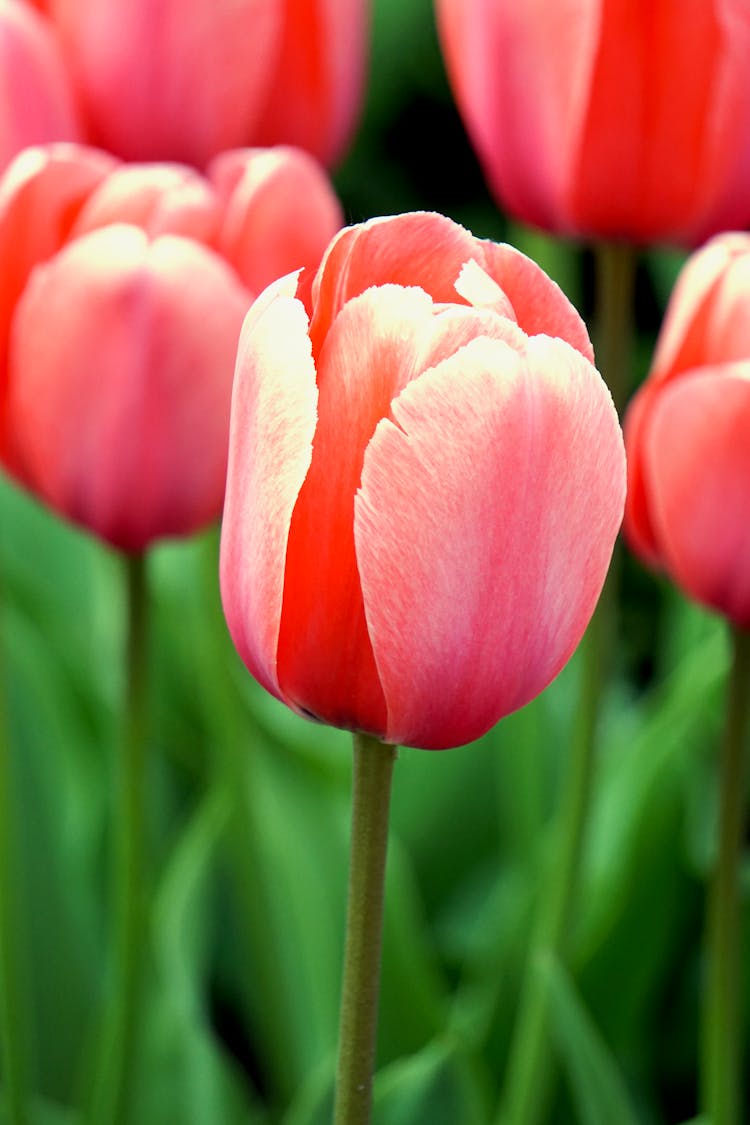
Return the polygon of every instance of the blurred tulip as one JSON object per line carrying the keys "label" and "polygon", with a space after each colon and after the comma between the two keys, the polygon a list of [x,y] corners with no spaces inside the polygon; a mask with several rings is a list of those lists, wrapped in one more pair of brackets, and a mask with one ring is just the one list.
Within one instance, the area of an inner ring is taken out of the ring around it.
{"label": "blurred tulip", "polygon": [[436,0],[439,29],[449,74],[457,100],[491,188],[501,206],[520,219],[555,232],[645,243],[664,240],[692,245],[721,230],[745,226],[750,219],[750,8],[745,0],[705,0],[687,4],[672,0],[642,2],[590,0],[524,0]]}
{"label": "blurred tulip", "polygon": [[22,0],[0,0],[0,172],[4,169],[13,157],[25,147],[53,140],[79,140],[80,128],[74,101],[71,81],[66,71],[55,31],[46,18]]}
{"label": "blurred tulip", "polygon": [[128,160],[179,160],[202,168],[217,153],[240,145],[289,143],[303,148],[327,164],[338,158],[349,138],[361,103],[367,35],[368,0],[174,0],[46,0],[46,7],[58,25],[94,143]]}
{"label": "blurred tulip", "polygon": [[609,393],[595,369],[586,327],[561,292],[534,263],[511,247],[481,241],[439,215],[417,214],[377,220],[345,230],[330,245],[313,284],[311,303],[306,309],[293,274],[270,286],[255,303],[243,324],[233,396],[228,485],[222,535],[221,584],[225,612],[234,641],[249,670],[268,690],[299,712],[389,741],[436,749],[468,742],[542,690],[568,659],[584,631],[602,586],[622,513],[625,471],[621,433]]}
{"label": "blurred tulip", "polygon": [[730,234],[717,237],[690,258],[679,278],[668,307],[650,376],[633,400],[625,419],[629,485],[625,529],[632,548],[650,565],[662,569],[693,598],[721,612],[739,626],[750,627],[750,317],[750,234]]}
{"label": "blurred tulip", "polygon": [[0,455],[17,479],[58,511],[123,550],[138,551],[160,536],[187,534],[219,516],[223,499],[231,386],[240,325],[256,292],[283,271],[304,265],[314,268],[341,221],[339,206],[323,172],[308,155],[292,149],[238,151],[224,155],[205,177],[178,165],[124,165],[97,150],[61,145],[23,152],[0,181],[0,258],[6,266],[0,280]]}

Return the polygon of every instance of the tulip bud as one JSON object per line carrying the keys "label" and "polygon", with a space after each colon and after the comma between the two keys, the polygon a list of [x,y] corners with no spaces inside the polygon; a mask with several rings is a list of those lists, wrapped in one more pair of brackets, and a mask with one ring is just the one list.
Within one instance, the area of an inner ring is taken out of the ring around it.
{"label": "tulip bud", "polygon": [[481,241],[440,215],[416,214],[377,220],[344,230],[330,245],[312,286],[311,309],[305,306],[295,274],[274,283],[254,302],[242,329],[233,394],[229,468],[221,547],[221,595],[232,638],[250,671],[269,691],[299,712],[394,743],[437,749],[468,742],[540,692],[568,660],[585,629],[604,581],[623,509],[625,472],[622,436],[609,392],[597,372],[585,326],[561,292],[534,263],[512,248]]}

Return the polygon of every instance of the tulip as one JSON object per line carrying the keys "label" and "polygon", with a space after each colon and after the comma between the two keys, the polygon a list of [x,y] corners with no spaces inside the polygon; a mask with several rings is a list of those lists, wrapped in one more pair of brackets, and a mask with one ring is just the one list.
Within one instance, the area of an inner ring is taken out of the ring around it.
{"label": "tulip", "polygon": [[750,99],[746,80],[750,55],[750,14],[745,0],[711,0],[688,4],[654,0],[648,4],[589,0],[524,0],[436,0],[439,30],[448,72],[458,104],[492,190],[500,204],[516,217],[553,232],[644,243],[660,240],[692,245],[721,230],[745,226],[750,219]]}
{"label": "tulip", "polygon": [[58,26],[83,106],[92,142],[128,160],[177,160],[204,168],[215,154],[237,146],[286,143],[302,147],[327,164],[339,158],[350,136],[361,101],[366,40],[367,0],[192,0],[188,5],[181,0],[46,0],[46,6]]}
{"label": "tulip", "polygon": [[716,237],[687,261],[671,297],[649,377],[632,402],[624,424],[629,462],[629,490],[625,528],[632,548],[651,566],[664,570],[691,597],[725,615],[738,627],[750,627],[750,348],[748,309],[750,286],[750,235],[729,234]]}
{"label": "tulip", "polygon": [[563,294],[534,263],[513,248],[482,241],[440,215],[416,214],[377,220],[346,229],[332,240],[306,300],[295,274],[275,282],[255,301],[242,327],[233,394],[229,464],[221,548],[221,589],[228,626],[241,658],[262,685],[297,712],[392,743],[437,749],[468,742],[540,692],[560,670],[580,640],[602,587],[622,513],[625,482],[623,442],[610,395],[596,370],[586,328]]}
{"label": "tulip", "polygon": [[23,0],[0,0],[0,172],[4,169],[15,155],[27,146],[55,140],[77,140],[80,136],[80,126],[74,101],[72,84],[64,65],[62,54],[55,30],[48,20]]}
{"label": "tulip", "polygon": [[0,285],[0,459],[21,483],[57,511],[124,551],[141,551],[158,537],[189,534],[220,515],[225,483],[230,398],[235,355],[242,320],[256,293],[280,273],[300,266],[315,267],[340,221],[340,209],[324,174],[308,155],[291,149],[235,151],[222,156],[205,176],[178,165],[124,165],[109,155],[79,146],[50,146],[21,153],[0,182],[0,257],[5,265]]}

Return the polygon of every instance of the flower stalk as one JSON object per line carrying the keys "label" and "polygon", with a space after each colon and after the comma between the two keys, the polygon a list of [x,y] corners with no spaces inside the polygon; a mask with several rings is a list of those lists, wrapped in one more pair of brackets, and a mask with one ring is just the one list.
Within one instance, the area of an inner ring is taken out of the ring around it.
{"label": "flower stalk", "polygon": [[391,784],[396,748],[363,734],[355,733],[350,867],[334,1120],[334,1125],[367,1125],[371,1118],[373,1077],[375,1057],[381,958],[384,891]]}
{"label": "flower stalk", "polygon": [[93,1093],[92,1125],[120,1125],[127,1120],[129,1096],[132,1090],[134,1060],[141,996],[144,925],[143,845],[144,841],[144,777],[146,746],[147,642],[147,581],[145,555],[138,554],[126,557],[128,620],[126,648],[126,678],[121,751],[116,789],[114,879],[115,894],[112,993],[102,1039],[102,1050]]}

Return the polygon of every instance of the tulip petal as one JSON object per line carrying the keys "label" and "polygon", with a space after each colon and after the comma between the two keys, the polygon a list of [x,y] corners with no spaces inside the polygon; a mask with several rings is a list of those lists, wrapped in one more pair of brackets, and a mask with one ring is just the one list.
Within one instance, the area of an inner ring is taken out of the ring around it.
{"label": "tulip petal", "polygon": [[434,749],[460,744],[482,735],[500,717],[530,701],[555,676],[580,640],[603,583],[623,508],[625,467],[621,435],[611,398],[595,369],[566,343],[539,336],[530,340],[524,356],[498,341],[478,339],[409,385],[393,404],[392,419],[380,423],[366,453],[361,488],[355,500],[355,540],[367,622],[388,711],[387,740]]}
{"label": "tulip petal", "polygon": [[361,1],[343,3],[339,0],[286,0],[282,43],[277,54],[276,69],[270,81],[263,109],[258,118],[258,144],[286,143],[296,145],[315,155],[322,163],[329,165],[338,159],[351,131],[360,108],[367,41],[367,4]]}
{"label": "tulip petal", "polygon": [[322,262],[313,287],[314,315],[310,326],[314,355],[318,354],[323,340],[333,320],[345,303],[369,287],[390,284],[419,287],[427,292],[435,302],[455,303],[457,295],[455,286],[462,268],[467,261],[481,256],[478,242],[461,226],[438,214],[419,212],[381,218],[343,230],[331,244]]}
{"label": "tulip petal", "polygon": [[281,4],[267,0],[162,0],[157,4],[149,0],[48,0],[87,112],[89,134],[96,143],[128,160],[173,160],[204,167],[213,155],[243,143],[254,127],[264,99],[281,32]]}
{"label": "tulip petal", "polygon": [[288,537],[293,510],[310,465],[316,421],[317,387],[308,334],[308,319],[303,303],[296,298],[297,277],[281,278],[254,303],[242,326],[232,398],[229,463],[221,542],[221,596],[228,627],[240,655],[255,678],[274,695],[288,703],[278,683],[277,658]]}
{"label": "tulip petal", "polygon": [[631,548],[650,566],[657,568],[662,565],[659,546],[653,525],[651,514],[650,495],[643,454],[651,407],[658,392],[656,385],[648,379],[634,396],[628,406],[623,425],[627,457],[627,493],[623,531]]}
{"label": "tulip petal", "polygon": [[47,19],[28,4],[0,0],[0,171],[4,169],[15,155],[29,146],[60,140],[78,140],[81,132],[75,106],[72,86],[53,27]]}
{"label": "tulip petal", "polygon": [[153,238],[166,233],[181,235],[206,244],[212,244],[218,224],[218,205],[214,194],[204,179],[193,170],[179,165],[158,163],[150,165],[122,165],[114,170],[91,195],[82,209],[71,231],[71,237],[77,237],[86,232],[111,223],[128,223],[141,227]]}
{"label": "tulip petal", "polygon": [[152,242],[136,227],[114,225],[93,232],[73,242],[35,270],[18,304],[11,341],[7,418],[23,480],[55,508],[123,550],[142,550],[156,537],[191,532],[220,514],[226,471],[226,451],[234,354],[248,298],[230,270],[215,254],[188,240],[167,235]]}
{"label": "tulip petal", "polygon": [[339,202],[324,172],[312,158],[300,150],[279,146],[273,149],[246,149],[226,153],[212,162],[208,174],[216,186],[222,201],[223,216],[218,239],[218,249],[234,267],[249,290],[257,294],[277,278],[304,267],[315,271],[329,242],[341,227],[343,216]]}
{"label": "tulip petal", "polygon": [[558,230],[571,228],[561,202],[570,166],[575,159],[590,71],[595,57],[601,5],[585,0],[526,0],[520,3],[498,3],[494,0],[436,0],[438,26],[445,61],[457,101],[493,191],[514,214],[528,222]]}
{"label": "tulip petal", "polygon": [[659,383],[683,372],[703,365],[708,357],[715,363],[741,360],[750,355],[750,332],[746,313],[748,287],[750,283],[750,236],[744,233],[729,233],[713,239],[703,248],[690,257],[681,271],[672,293],[659,337],[649,381]]}
{"label": "tulip petal", "polygon": [[750,447],[750,362],[705,369],[670,382],[655,398],[643,440],[644,473],[648,482],[652,521],[665,565],[678,583],[696,599],[719,610],[744,628],[750,626]]}
{"label": "tulip petal", "polygon": [[594,353],[585,323],[557,284],[531,259],[510,245],[481,241],[484,268],[510,301],[517,323],[527,335],[543,334],[563,339],[576,349],[590,362],[594,363]]}
{"label": "tulip petal", "polygon": [[359,484],[365,448],[379,420],[388,414],[393,397],[417,374],[417,363],[434,327],[433,306],[428,295],[419,290],[384,285],[352,299],[337,317],[318,360],[319,414],[311,466],[294,511],[287,554],[283,612],[279,648],[279,681],[286,695],[319,718],[337,726],[361,728],[377,735],[385,731],[385,708],[365,622],[353,534],[354,495]]}
{"label": "tulip petal", "polygon": [[7,459],[4,417],[4,409],[8,337],[16,303],[34,266],[56,252],[63,244],[79,210],[90,193],[117,164],[111,156],[81,146],[61,143],[43,148],[29,148],[19,155],[6,172],[0,185],[0,338],[0,458]]}

